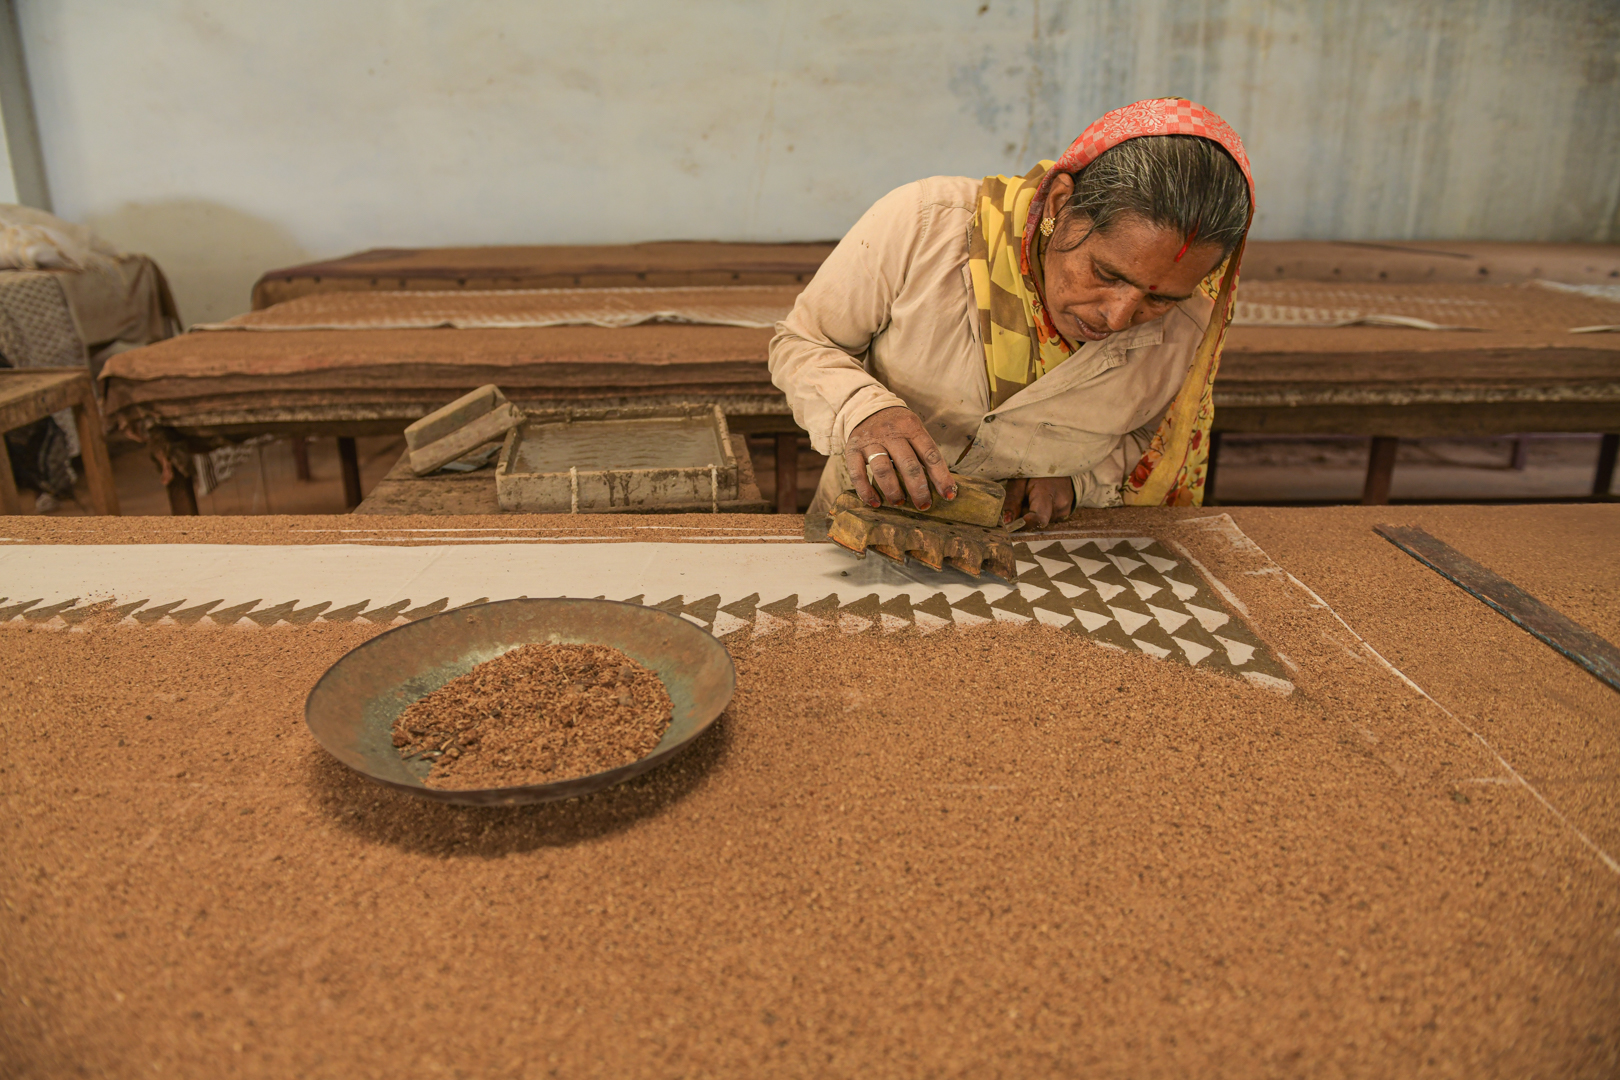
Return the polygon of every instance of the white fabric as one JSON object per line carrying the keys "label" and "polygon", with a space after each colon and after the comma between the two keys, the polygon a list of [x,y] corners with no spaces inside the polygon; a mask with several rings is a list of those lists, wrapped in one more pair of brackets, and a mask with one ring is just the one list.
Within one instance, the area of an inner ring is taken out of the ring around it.
{"label": "white fabric", "polygon": [[41,210],[12,204],[0,204],[0,269],[40,270],[45,269],[83,270],[93,265],[122,257],[120,250],[96,236],[86,227],[72,224]]}

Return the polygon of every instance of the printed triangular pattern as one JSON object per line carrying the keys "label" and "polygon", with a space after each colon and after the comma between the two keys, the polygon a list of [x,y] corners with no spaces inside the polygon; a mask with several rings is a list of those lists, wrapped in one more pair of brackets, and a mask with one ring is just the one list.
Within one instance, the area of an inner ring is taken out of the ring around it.
{"label": "printed triangular pattern", "polygon": [[1061,542],[1055,540],[1039,547],[1028,545],[1030,552],[1034,556],[1055,560],[1062,563],[1070,563],[1070,555]]}
{"label": "printed triangular pattern", "polygon": [[94,601],[88,604],[71,607],[58,613],[57,616],[69,625],[76,625],[95,615],[105,612],[110,613],[113,609],[101,601]]}
{"label": "printed triangular pattern", "polygon": [[31,621],[47,621],[64,611],[72,609],[78,602],[78,598],[75,598],[52,605],[30,609],[23,614],[24,619]]}
{"label": "printed triangular pattern", "polygon": [[[14,604],[0,608],[0,621],[9,621],[35,605],[40,604],[43,598],[37,598],[32,600]],[[177,606],[185,601],[181,600],[169,606]]]}
{"label": "printed triangular pattern", "polygon": [[[140,623],[146,624],[155,623],[185,603],[185,599],[142,609],[136,612],[133,617]],[[5,614],[11,609],[0,608],[0,621],[10,617]],[[213,606],[223,601],[214,601],[209,606]]]}
{"label": "printed triangular pattern", "polygon": [[908,594],[901,594],[879,605],[880,614],[888,615],[910,621],[912,617],[912,603]]}
{"label": "printed triangular pattern", "polygon": [[717,638],[724,638],[728,635],[753,628],[753,618],[740,618],[729,613],[722,609],[718,609],[715,614],[713,622],[709,628],[711,633]]}
{"label": "printed triangular pattern", "polygon": [[821,599],[801,606],[798,610],[803,613],[819,619],[825,619],[830,617],[838,610],[839,604],[838,594],[832,593]]}
{"label": "printed triangular pattern", "polygon": [[843,605],[838,609],[840,614],[851,614],[865,618],[875,618],[880,608],[880,601],[877,593],[871,593],[861,598]]}
{"label": "printed triangular pattern", "polygon": [[982,593],[976,591],[949,606],[954,609],[987,621],[994,619],[994,614],[988,601]]}
{"label": "printed triangular pattern", "polygon": [[411,604],[408,598],[383,607],[366,611],[361,617],[370,622],[382,625],[390,623],[400,616]]}
{"label": "printed triangular pattern", "polygon": [[261,610],[250,610],[244,614],[247,618],[261,626],[268,627],[285,618],[293,612],[298,602],[294,600],[275,605]]}
{"label": "printed triangular pattern", "polygon": [[915,617],[910,599],[907,594],[901,594],[879,605],[878,623],[881,630],[886,633],[900,630],[915,625]]}
{"label": "printed triangular pattern", "polygon": [[[1171,636],[1179,642],[1183,642],[1208,651],[1209,655],[1203,657],[1195,666],[1215,668],[1231,671],[1232,665],[1225,648],[1215,639],[1215,635],[1204,629],[1196,619],[1190,619],[1179,627]],[[1184,644],[1182,648],[1184,653],[1190,652]]]}
{"label": "printed triangular pattern", "polygon": [[988,605],[994,611],[1005,611],[1021,616],[1026,619],[1034,619],[1034,613],[1028,600],[1016,590]]}
{"label": "printed triangular pattern", "polygon": [[759,594],[756,592],[738,601],[722,606],[719,610],[736,618],[747,620],[752,620],[760,598]]}
{"label": "printed triangular pattern", "polygon": [[[224,601],[218,600],[188,607],[171,610],[168,614],[171,619],[181,625],[193,625],[212,610],[218,607]],[[237,619],[247,610],[251,610],[251,606],[238,611]],[[252,606],[256,606],[259,601],[254,601]],[[237,621],[233,618],[231,622]]]}
{"label": "printed triangular pattern", "polygon": [[1112,562],[1102,564],[1096,572],[1086,574],[1093,584],[1106,584],[1114,586],[1121,590],[1130,588],[1130,581]]}
{"label": "printed triangular pattern", "polygon": [[1051,611],[1067,615],[1072,618],[1073,603],[1059,591],[1055,589],[1030,602],[1030,606],[1034,609]]}
{"label": "printed triangular pattern", "polygon": [[325,601],[300,609],[295,609],[285,616],[286,621],[294,625],[307,625],[333,605],[331,601]]}
{"label": "printed triangular pattern", "polygon": [[1071,564],[1068,569],[1050,576],[1050,580],[1055,583],[1059,582],[1087,589],[1091,589],[1091,581],[1078,566]]}
{"label": "printed triangular pattern", "polygon": [[791,594],[786,597],[770,603],[758,605],[758,610],[779,618],[790,618],[798,609],[799,598],[797,594]]}
{"label": "printed triangular pattern", "polygon": [[[257,600],[208,612],[207,617],[217,625],[222,626],[231,626],[238,622],[249,612],[256,608],[261,601]],[[445,598],[441,603],[446,605],[449,599]],[[437,613],[436,609],[427,614]]]}
{"label": "printed triangular pattern", "polygon": [[1068,600],[1070,607],[1076,611],[1086,611],[1109,618],[1113,617],[1112,611],[1095,590],[1090,590],[1085,593]]}
{"label": "printed triangular pattern", "polygon": [[[1084,631],[1085,636],[1100,643],[1124,650],[1133,652],[1138,651],[1136,645],[1116,621],[1110,620],[1097,628]],[[1074,626],[1078,627],[1082,624],[1077,622]]]}
{"label": "printed triangular pattern", "polygon": [[345,607],[328,610],[321,615],[322,620],[332,622],[340,622],[351,621],[360,615],[369,605],[369,599]]}
{"label": "printed triangular pattern", "polygon": [[1165,659],[1170,656],[1181,657],[1181,651],[1156,621],[1150,621],[1131,633],[1131,637],[1139,646],[1150,645],[1154,648],[1145,648],[1142,650]]}
{"label": "printed triangular pattern", "polygon": [[[1018,570],[1014,589],[992,584],[951,601],[940,591],[919,601],[904,593],[884,601],[874,592],[842,604],[836,592],[802,605],[796,593],[762,605],[757,593],[726,603],[719,592],[689,601],[680,594],[654,604],[723,637],[748,629],[758,636],[789,628],[793,633],[895,631],[913,626],[923,633],[996,621],[1037,622],[1087,636],[1101,644],[1141,651],[1173,661],[1289,681],[1290,673],[1248,624],[1234,613],[1195,567],[1150,538],[1020,541],[1014,546]],[[299,608],[297,599],[269,605],[254,600],[222,608],[219,598],[187,606],[185,599],[149,606],[146,599],[110,608],[104,600],[82,605],[74,599],[43,606],[40,599],[11,602],[0,596],[0,619],[63,620],[71,625],[108,613],[148,626],[165,619],[185,625],[204,620],[228,627],[245,617],[262,626],[360,620],[379,625],[424,618],[449,609],[448,597],[412,608],[408,598],[374,610],[367,599],[335,609],[328,600]],[[639,594],[623,602],[643,605],[645,597]],[[483,596],[457,608],[487,602]]]}
{"label": "printed triangular pattern", "polygon": [[1183,603],[1199,599],[1201,591],[1199,585],[1168,575],[1164,575],[1164,579],[1172,592]]}
{"label": "printed triangular pattern", "polygon": [[705,625],[714,623],[721,598],[719,594],[713,594],[683,606],[682,613],[694,617]]}
{"label": "printed triangular pattern", "polygon": [[1069,552],[1071,559],[1084,571],[1089,575],[1100,571],[1104,568],[1112,566],[1097,543],[1093,541],[1078,545]]}

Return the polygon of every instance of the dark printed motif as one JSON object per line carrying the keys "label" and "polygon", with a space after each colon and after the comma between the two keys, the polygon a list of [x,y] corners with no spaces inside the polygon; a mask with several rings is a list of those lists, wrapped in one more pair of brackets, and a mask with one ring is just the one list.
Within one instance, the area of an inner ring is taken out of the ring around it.
{"label": "dark printed motif", "polygon": [[1083,635],[1103,645],[1166,660],[1262,677],[1250,681],[1287,680],[1288,674],[1259,637],[1220,598],[1201,573],[1152,538],[1105,538],[1017,544],[1017,590],[992,601],[981,588],[952,601],[945,592],[927,593],[921,590],[881,602],[877,593],[857,598],[832,594],[818,598],[793,595],[762,603],[757,594],[728,604],[718,594],[690,601],[676,596],[653,605],[680,614],[723,638],[747,629],[757,636],[789,630],[801,633],[835,629],[844,633],[889,632],[913,626],[926,633],[948,627],[969,628],[994,622],[1018,624],[1037,622]]}

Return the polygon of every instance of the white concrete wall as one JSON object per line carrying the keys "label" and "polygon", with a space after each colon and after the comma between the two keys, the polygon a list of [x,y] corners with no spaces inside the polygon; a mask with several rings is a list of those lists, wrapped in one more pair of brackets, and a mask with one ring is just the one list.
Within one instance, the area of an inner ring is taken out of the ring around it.
{"label": "white concrete wall", "polygon": [[0,203],[16,203],[18,197],[9,146],[9,141],[5,127],[3,115],[0,115]]}
{"label": "white concrete wall", "polygon": [[802,239],[838,236],[883,191],[924,174],[1020,171],[1057,152],[1100,112],[1143,96],[1184,93],[1222,112],[1244,136],[1259,174],[1259,235],[1272,237],[1620,240],[1620,7],[1611,0],[784,0],[598,0],[583,4],[489,0],[17,0],[55,210],[158,258],[171,274],[187,320],[222,317],[245,308],[250,282],[267,267],[379,245],[626,241],[663,238]]}

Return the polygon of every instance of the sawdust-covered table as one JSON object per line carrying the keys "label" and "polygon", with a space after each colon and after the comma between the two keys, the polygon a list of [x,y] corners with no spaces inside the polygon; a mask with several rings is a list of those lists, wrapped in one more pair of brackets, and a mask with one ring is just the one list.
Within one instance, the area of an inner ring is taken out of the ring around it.
{"label": "sawdust-covered table", "polygon": [[[19,1075],[124,1073],[341,1076],[434,1072],[471,1075],[1054,1074],[1605,1074],[1620,1056],[1619,695],[1371,533],[1377,521],[1419,525],[1606,635],[1620,634],[1612,544],[1620,507],[1101,512],[1025,542],[1016,584],[912,573],[799,540],[794,516],[10,520],[0,550],[0,829],[0,1054]],[[326,757],[302,728],[302,697],[329,663],[389,625],[487,598],[561,593],[627,600],[672,609],[725,639],[739,667],[738,695],[714,731],[671,766],[587,800],[503,811],[430,806],[369,785]]]}

